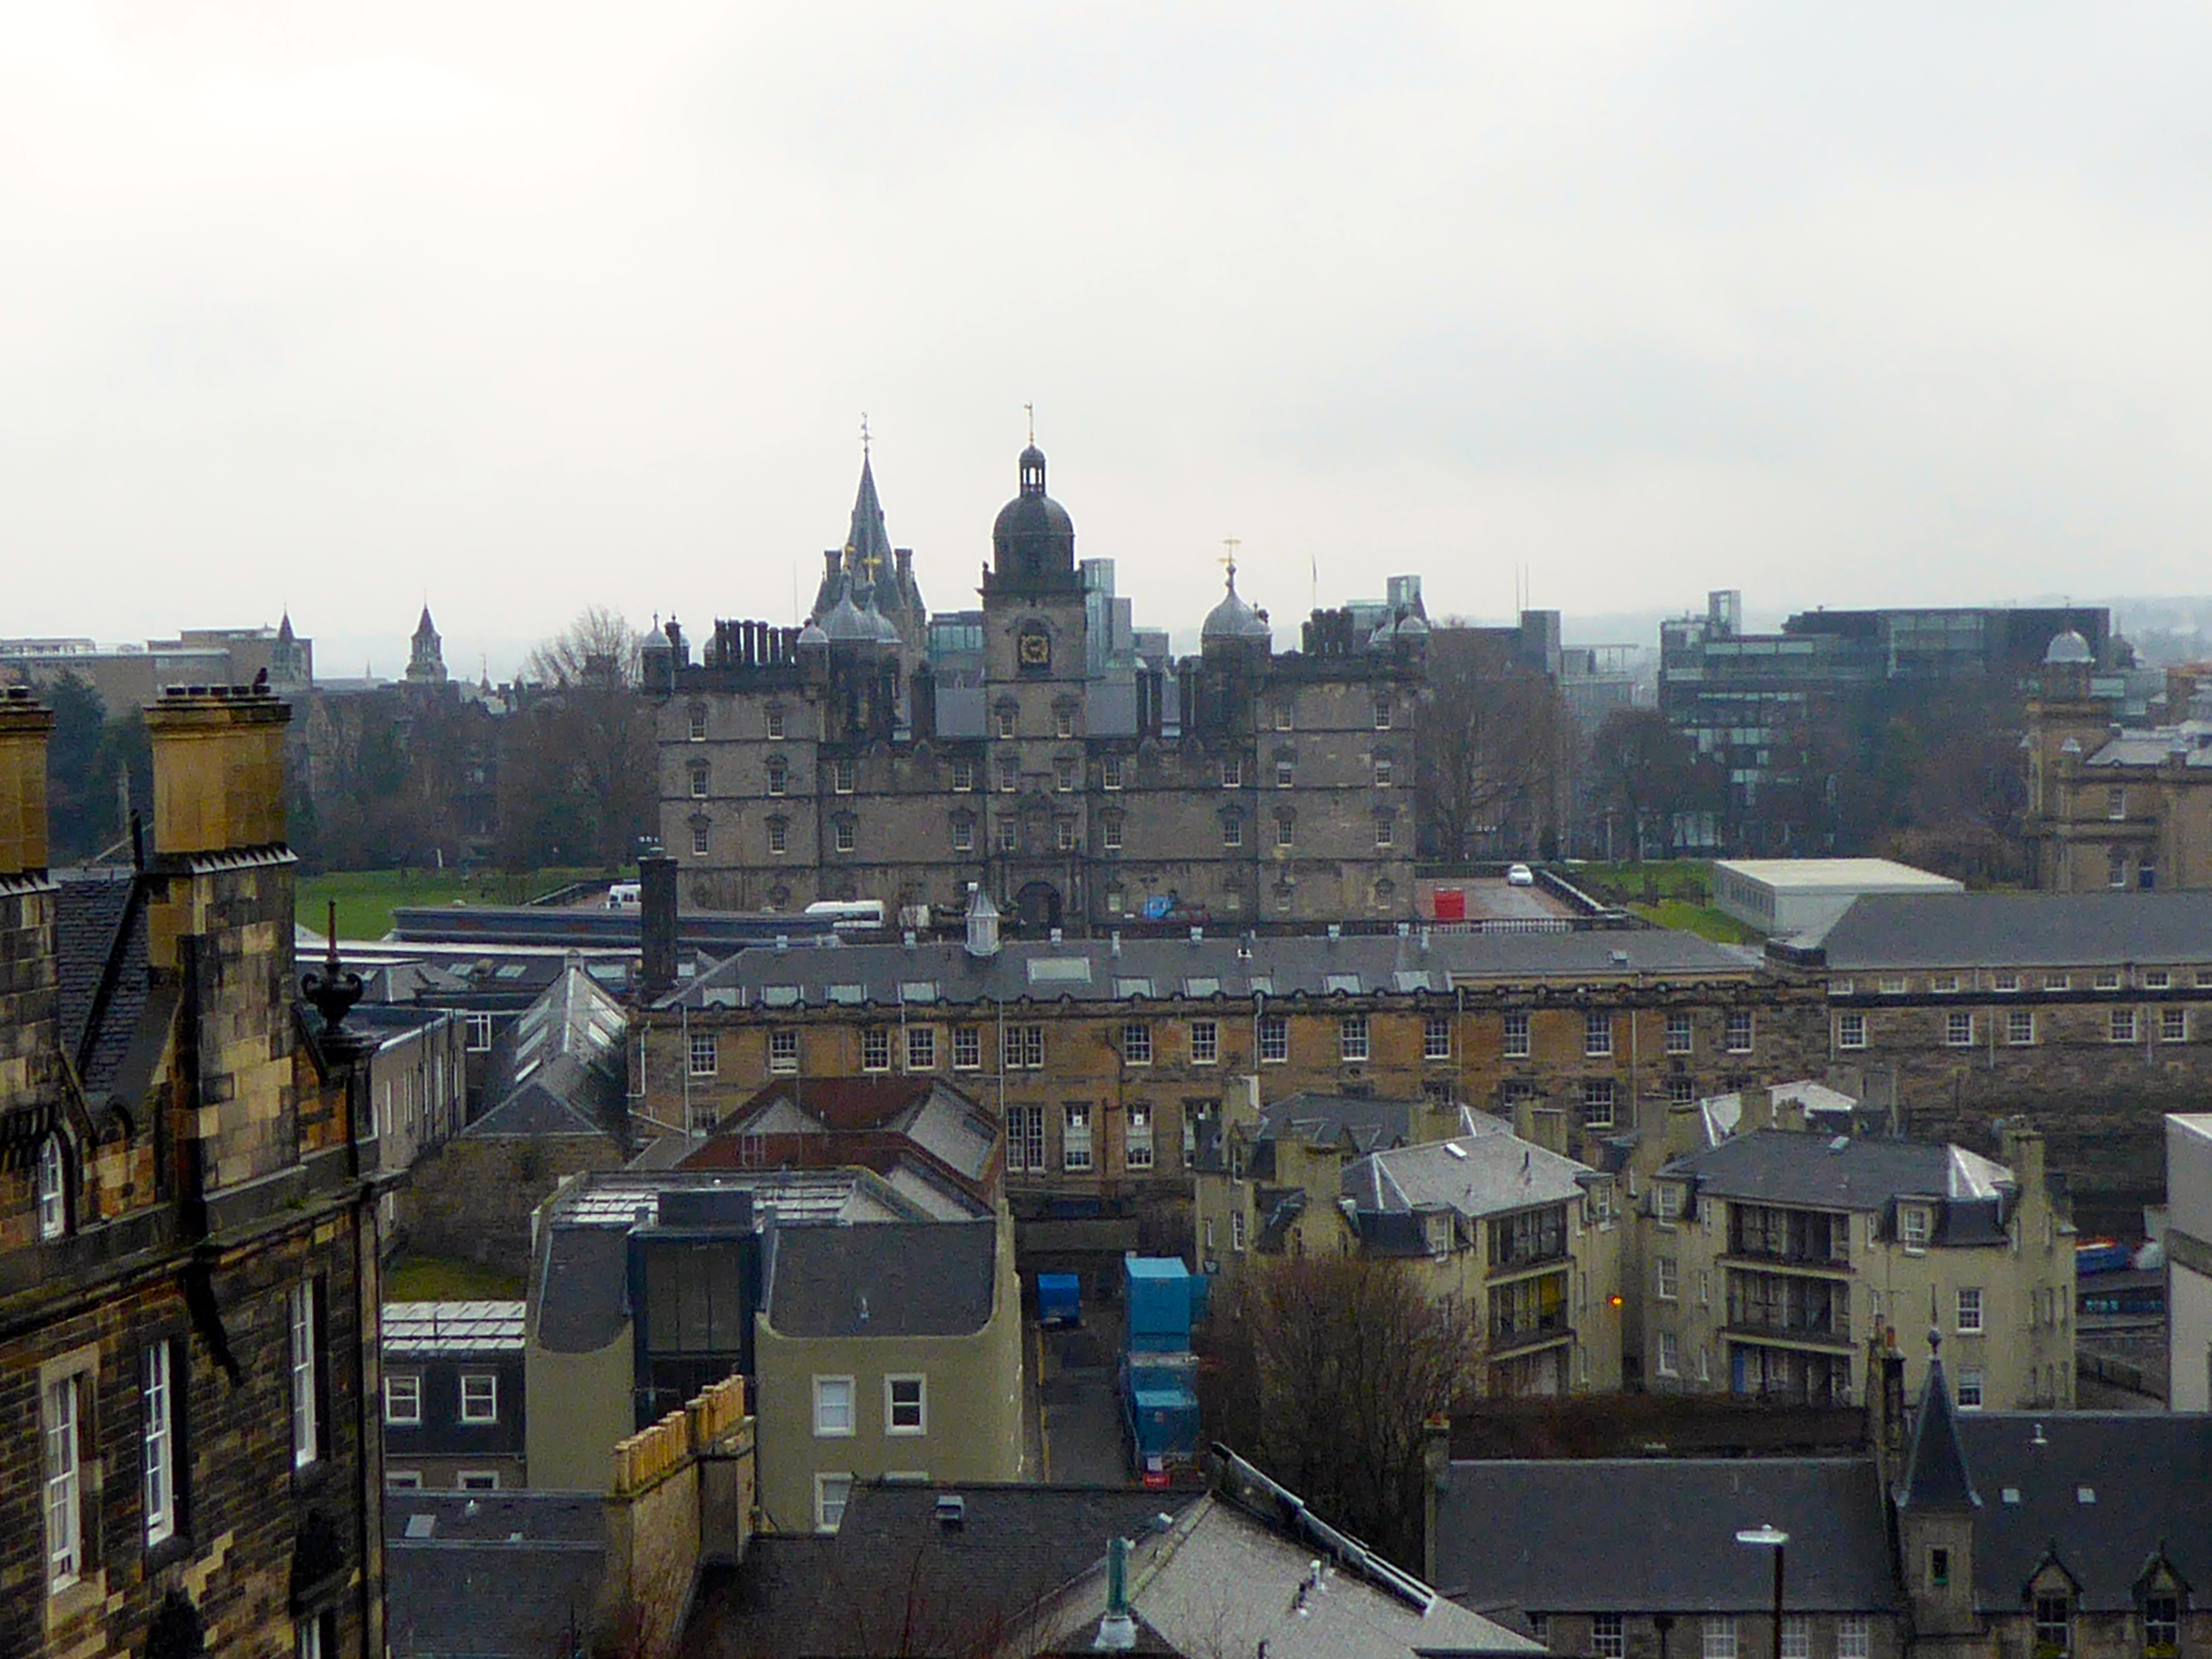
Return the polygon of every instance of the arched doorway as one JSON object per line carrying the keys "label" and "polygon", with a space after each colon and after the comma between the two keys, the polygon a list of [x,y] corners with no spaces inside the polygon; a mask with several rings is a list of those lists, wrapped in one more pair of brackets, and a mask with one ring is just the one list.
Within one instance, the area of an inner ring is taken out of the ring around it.
{"label": "arched doorway", "polygon": [[1015,895],[1014,908],[1021,931],[1025,934],[1042,935],[1062,925],[1063,903],[1060,894],[1050,883],[1034,880],[1024,885]]}

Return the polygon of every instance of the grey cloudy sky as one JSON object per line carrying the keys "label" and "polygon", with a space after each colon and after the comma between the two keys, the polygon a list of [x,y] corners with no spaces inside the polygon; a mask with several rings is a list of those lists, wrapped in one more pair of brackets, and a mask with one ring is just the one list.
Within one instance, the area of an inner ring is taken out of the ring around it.
{"label": "grey cloudy sky", "polygon": [[1144,621],[1188,628],[1218,591],[1220,538],[1242,538],[1246,590],[1285,621],[1305,609],[1314,560],[1324,599],[1376,592],[1386,571],[1421,570],[1435,610],[1504,614],[1524,562],[1536,602],[1581,611],[1693,605],[1708,586],[1740,586],[1755,608],[2206,588],[2212,24],[2203,7],[1714,4],[795,5],[0,0],[0,538],[10,577],[3,633],[139,637],[184,625],[270,622],[287,601],[333,673],[372,647],[387,672],[426,592],[460,667],[559,626],[582,605],[781,618],[845,526],[866,410],[890,526],[938,608],[968,604],[1031,402],[1083,554],[1113,556]]}

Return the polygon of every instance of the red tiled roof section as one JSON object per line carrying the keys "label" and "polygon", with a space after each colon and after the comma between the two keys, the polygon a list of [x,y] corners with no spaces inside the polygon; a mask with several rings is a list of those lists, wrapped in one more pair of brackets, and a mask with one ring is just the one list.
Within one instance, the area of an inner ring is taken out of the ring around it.
{"label": "red tiled roof section", "polygon": [[[862,1166],[887,1176],[902,1164],[917,1166],[950,1188],[988,1206],[998,1198],[1003,1177],[1003,1137],[994,1148],[979,1181],[890,1125],[921,1106],[939,1085],[928,1078],[782,1079],[756,1093],[725,1124],[676,1166],[682,1169],[826,1169]],[[820,1132],[749,1133],[745,1125],[785,1101],[825,1127]],[[988,1121],[989,1115],[967,1103],[977,1115]]]}

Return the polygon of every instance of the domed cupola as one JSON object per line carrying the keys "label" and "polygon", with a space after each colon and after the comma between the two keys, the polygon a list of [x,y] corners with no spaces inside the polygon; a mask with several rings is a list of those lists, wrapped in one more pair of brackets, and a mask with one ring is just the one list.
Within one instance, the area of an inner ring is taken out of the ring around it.
{"label": "domed cupola", "polygon": [[2094,653],[2087,639],[2076,630],[2069,629],[2054,636],[2048,646],[2044,661],[2046,665],[2087,665],[2094,663]]}
{"label": "domed cupola", "polygon": [[1208,648],[1233,641],[1240,644],[1271,641],[1273,632],[1264,615],[1250,605],[1236,592],[1234,567],[1232,563],[1226,575],[1226,593],[1207,615],[1201,627],[1201,648]]}
{"label": "domed cupola", "polygon": [[874,623],[853,600],[849,577],[842,578],[837,599],[819,621],[830,645],[840,646],[876,642],[878,635]]}
{"label": "domed cupola", "polygon": [[1000,510],[993,530],[994,565],[989,585],[1006,589],[1072,589],[1079,585],[1074,562],[1074,532],[1071,515],[1046,493],[1046,458],[1033,442],[1022,452],[1018,460],[1019,493]]}

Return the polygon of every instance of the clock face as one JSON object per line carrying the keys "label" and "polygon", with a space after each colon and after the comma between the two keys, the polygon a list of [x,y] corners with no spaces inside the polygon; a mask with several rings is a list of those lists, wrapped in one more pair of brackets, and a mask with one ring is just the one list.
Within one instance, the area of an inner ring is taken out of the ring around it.
{"label": "clock face", "polygon": [[1051,648],[1048,636],[1040,629],[1024,630],[1019,637],[1018,648],[1019,663],[1025,667],[1044,667],[1049,665]]}

